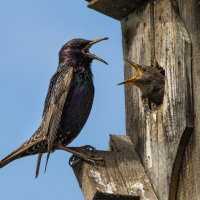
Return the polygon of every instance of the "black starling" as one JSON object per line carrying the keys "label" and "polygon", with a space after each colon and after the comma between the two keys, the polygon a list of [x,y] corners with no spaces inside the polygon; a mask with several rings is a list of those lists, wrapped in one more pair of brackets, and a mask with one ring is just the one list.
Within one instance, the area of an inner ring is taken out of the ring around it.
{"label": "black starling", "polygon": [[158,65],[157,61],[154,65],[155,66],[150,66],[140,65],[135,63],[130,60],[127,59],[128,62],[135,68],[136,72],[136,73],[133,77],[118,84],[119,85],[123,84],[127,84],[134,85],[140,88],[142,94],[142,98],[147,98],[150,102],[154,102],[156,105],[160,105],[161,104],[163,100],[164,90],[164,81],[165,83],[164,70]]}
{"label": "black starling", "polygon": [[[108,38],[101,38],[96,40],[74,39],[69,41],[62,47],[59,53],[59,64],[56,72],[52,77],[50,81],[49,87],[45,101],[41,125],[40,126],[30,139],[23,144],[17,149],[0,161],[0,166],[1,168],[16,159],[26,156],[38,154],[38,158],[36,172],[36,178],[38,175],[41,158],[43,153],[47,153],[47,162],[49,157],[49,154],[58,149],[67,151],[78,157],[88,161],[93,161],[96,159],[85,155],[78,151],[74,148],[66,147],[73,139],[75,139],[83,127],[89,115],[93,102],[94,92],[93,77],[91,69],[91,62],[95,59],[107,64],[104,60],[95,55],[90,53],[89,50],[92,45]],[[100,160],[97,157],[96,160]]]}

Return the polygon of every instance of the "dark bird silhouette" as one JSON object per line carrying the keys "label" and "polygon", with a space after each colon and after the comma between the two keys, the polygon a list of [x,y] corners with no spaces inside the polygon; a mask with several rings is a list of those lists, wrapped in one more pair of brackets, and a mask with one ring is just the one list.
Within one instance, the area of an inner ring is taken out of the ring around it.
{"label": "dark bird silhouette", "polygon": [[141,90],[142,96],[142,98],[147,98],[150,102],[154,102],[156,105],[160,105],[162,102],[163,101],[164,89],[165,76],[164,71],[158,64],[156,61],[154,64],[154,66],[150,66],[140,65],[135,63],[128,59],[126,60],[133,66],[136,71],[135,75],[131,78],[120,83],[118,85],[124,84],[128,84],[137,86]]}
{"label": "dark bird silhouette", "polygon": [[26,156],[38,154],[38,158],[36,170],[36,177],[38,177],[41,158],[43,153],[47,153],[47,157],[46,166],[50,154],[55,150],[64,150],[72,153],[72,154],[88,161],[101,160],[97,158],[92,158],[81,153],[74,148],[67,147],[67,145],[75,139],[83,127],[89,115],[93,102],[94,92],[93,77],[91,69],[91,62],[95,59],[107,64],[104,60],[95,55],[90,53],[89,50],[92,45],[109,38],[101,38],[96,40],[74,39],[66,43],[61,49],[59,53],[59,64],[56,73],[52,76],[45,101],[41,124],[37,130],[30,139],[23,144],[17,149],[0,161],[0,169],[15,159],[17,159]]}

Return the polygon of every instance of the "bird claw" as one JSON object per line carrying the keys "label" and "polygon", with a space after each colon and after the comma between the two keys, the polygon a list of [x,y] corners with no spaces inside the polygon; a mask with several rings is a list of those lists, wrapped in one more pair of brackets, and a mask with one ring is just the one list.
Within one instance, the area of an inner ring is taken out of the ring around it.
{"label": "bird claw", "polygon": [[78,163],[81,161],[83,161],[83,160],[88,163],[94,165],[96,165],[97,162],[103,162],[101,163],[105,164],[105,160],[102,158],[98,158],[93,155],[88,155],[90,156],[84,155],[80,156],[74,155],[72,155],[69,160],[69,164],[72,168],[73,167]]}
{"label": "bird claw", "polygon": [[62,150],[72,153],[72,157],[69,160],[69,165],[73,167],[75,163],[76,163],[81,160],[84,160],[89,163],[95,164],[96,161],[103,161],[103,159],[101,158],[97,158],[93,155],[92,155],[96,150],[95,148],[90,145],[86,145],[81,147],[68,147],[60,145],[59,144],[56,148],[59,150]]}
{"label": "bird claw", "polygon": [[67,147],[59,146],[57,147],[58,149],[67,151],[71,153],[72,153],[72,155],[69,160],[69,164],[72,168],[77,163],[84,160],[85,161],[91,164],[95,165],[97,161],[98,162],[103,162],[105,163],[103,159],[102,158],[98,158],[94,156],[94,154],[96,151],[96,150],[93,146],[89,145],[84,145],[86,146],[76,147]]}
{"label": "bird claw", "polygon": [[68,162],[71,167],[73,167],[77,164],[75,163],[78,163],[80,160],[81,159],[76,156],[72,155],[69,160]]}

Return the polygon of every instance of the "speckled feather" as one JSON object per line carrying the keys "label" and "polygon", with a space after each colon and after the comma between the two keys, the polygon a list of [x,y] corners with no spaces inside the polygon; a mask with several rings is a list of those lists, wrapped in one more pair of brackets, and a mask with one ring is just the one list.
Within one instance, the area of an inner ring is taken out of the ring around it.
{"label": "speckled feather", "polygon": [[[52,77],[50,81],[49,87],[45,101],[43,114],[42,121],[40,126],[30,139],[27,141],[17,149],[0,161],[0,167],[3,167],[12,161],[19,158],[30,155],[39,154],[38,161],[37,171],[36,176],[39,171],[40,160],[41,158],[41,154],[48,152],[48,155],[55,150],[57,145],[67,146],[79,133],[84,125],[89,115],[92,106],[94,94],[94,90],[92,74],[90,66],[92,60],[84,57],[77,57],[70,52],[66,52],[61,49],[60,53],[59,58],[60,63],[56,72]],[[65,48],[65,45],[62,47]]]}

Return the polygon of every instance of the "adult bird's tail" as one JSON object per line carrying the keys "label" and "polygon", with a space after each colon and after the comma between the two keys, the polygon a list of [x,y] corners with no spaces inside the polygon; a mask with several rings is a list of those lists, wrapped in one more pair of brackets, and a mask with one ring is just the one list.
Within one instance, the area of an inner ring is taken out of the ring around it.
{"label": "adult bird's tail", "polygon": [[[42,149],[40,145],[36,143],[37,144],[28,144],[26,143],[24,144],[12,152],[3,159],[0,162],[0,168],[1,168],[8,164],[14,160],[19,158],[31,155],[38,154]],[[37,148],[38,147],[40,148]]]}
{"label": "adult bird's tail", "polygon": [[12,152],[3,159],[0,161],[0,168],[4,167],[5,166],[14,160],[25,156],[29,154],[24,153],[26,152],[25,148],[24,150],[22,146]]}
{"label": "adult bird's tail", "polygon": [[[11,162],[19,158],[25,157],[26,156],[38,154],[38,159],[41,159],[41,154],[46,152],[47,148],[47,142],[45,138],[40,136],[43,136],[40,134],[34,134],[28,141],[23,144],[18,148],[12,152],[3,159],[0,162],[0,168],[4,167],[5,166]],[[40,161],[38,161],[36,172],[36,178],[39,172],[39,167]]]}

